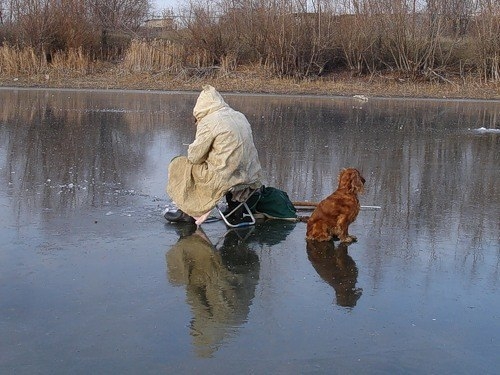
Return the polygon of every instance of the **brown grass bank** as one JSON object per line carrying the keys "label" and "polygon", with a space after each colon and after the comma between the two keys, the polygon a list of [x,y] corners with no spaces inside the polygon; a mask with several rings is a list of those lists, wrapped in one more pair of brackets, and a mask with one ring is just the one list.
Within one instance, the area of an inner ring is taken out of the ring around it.
{"label": "brown grass bank", "polygon": [[179,91],[198,91],[203,84],[210,83],[221,91],[232,92],[281,94],[296,95],[320,95],[343,96],[363,95],[369,97],[459,98],[500,100],[500,83],[479,83],[472,81],[436,77],[436,81],[416,81],[391,75],[379,75],[368,77],[352,77],[346,73],[334,74],[314,79],[305,79],[301,80],[282,78],[274,78],[257,68],[239,68],[235,71],[223,72],[217,69],[207,69],[183,70],[178,73],[136,73],[108,64],[83,74],[55,69],[36,74],[0,75],[0,86],[7,87],[106,89]]}

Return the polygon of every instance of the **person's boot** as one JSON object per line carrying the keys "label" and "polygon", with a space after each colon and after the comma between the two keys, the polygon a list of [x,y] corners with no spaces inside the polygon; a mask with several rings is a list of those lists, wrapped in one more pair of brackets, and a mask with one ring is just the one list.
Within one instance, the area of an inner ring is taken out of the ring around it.
{"label": "person's boot", "polygon": [[177,222],[194,223],[195,219],[185,213],[182,210],[178,209],[176,211],[172,211],[168,210],[164,213],[164,218],[168,221],[173,222]]}

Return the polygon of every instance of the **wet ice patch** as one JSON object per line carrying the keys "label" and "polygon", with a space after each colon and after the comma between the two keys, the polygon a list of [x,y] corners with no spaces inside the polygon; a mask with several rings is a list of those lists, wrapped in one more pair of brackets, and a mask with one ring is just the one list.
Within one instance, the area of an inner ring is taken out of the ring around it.
{"label": "wet ice patch", "polygon": [[100,108],[98,109],[87,109],[86,112],[111,113],[121,113],[132,112],[132,111],[124,109],[118,108]]}
{"label": "wet ice patch", "polygon": [[138,113],[145,112],[142,110],[133,110],[122,108],[90,108],[82,110],[77,109],[72,111],[87,113]]}
{"label": "wet ice patch", "polygon": [[46,177],[42,184],[46,188],[53,190],[55,195],[63,196],[67,195],[71,197],[71,202],[77,207],[81,207],[89,205],[105,208],[101,214],[104,217],[114,218],[123,217],[132,218],[138,221],[155,221],[167,207],[176,208],[168,198],[149,194],[134,188],[125,189],[120,182],[97,182],[92,179],[90,180],[84,179],[80,181],[58,181],[53,177]]}
{"label": "wet ice patch", "polygon": [[150,198],[154,201],[158,201],[162,199],[161,198],[137,191],[133,189],[114,189],[114,190],[113,194],[119,196],[136,196]]}
{"label": "wet ice patch", "polygon": [[56,185],[51,185],[49,181],[47,181],[46,184],[47,185],[51,188],[58,188],[59,190],[58,194],[60,194],[67,191],[81,190],[85,190],[88,188],[87,187],[82,185],[71,183],[62,184]]}

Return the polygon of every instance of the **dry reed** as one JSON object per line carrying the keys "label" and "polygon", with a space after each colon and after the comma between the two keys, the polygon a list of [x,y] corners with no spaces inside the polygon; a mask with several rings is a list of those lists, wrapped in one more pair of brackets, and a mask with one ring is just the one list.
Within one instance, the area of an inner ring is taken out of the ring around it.
{"label": "dry reed", "polygon": [[0,74],[9,76],[22,75],[33,75],[52,72],[86,74],[89,70],[90,64],[90,60],[81,47],[77,49],[70,49],[67,51],[59,51],[52,54],[50,64],[48,63],[46,53],[41,53],[37,54],[33,47],[28,47],[20,48],[16,46],[10,46],[5,44],[0,47]]}
{"label": "dry reed", "polygon": [[82,47],[75,49],[71,48],[67,51],[59,51],[53,54],[52,61],[50,65],[51,69],[61,73],[69,73],[86,74],[91,66],[89,57],[84,53]]}
{"label": "dry reed", "polygon": [[125,69],[131,72],[149,72],[154,73],[166,70],[173,72],[179,71],[182,67],[182,63],[184,52],[182,47],[169,41],[159,40],[148,41],[142,40],[132,40],[130,45],[125,54],[123,65]]}
{"label": "dry reed", "polygon": [[46,68],[46,60],[41,58],[37,55],[32,47],[28,47],[22,48],[9,46],[8,44],[3,44],[0,48],[0,73],[5,75],[32,74],[40,73],[42,70]]}

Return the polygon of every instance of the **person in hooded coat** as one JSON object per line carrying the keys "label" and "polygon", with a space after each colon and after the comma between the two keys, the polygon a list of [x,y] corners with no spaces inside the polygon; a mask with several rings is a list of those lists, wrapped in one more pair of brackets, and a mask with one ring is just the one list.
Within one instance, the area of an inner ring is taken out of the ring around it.
{"label": "person in hooded coat", "polygon": [[167,192],[177,207],[178,211],[165,213],[165,218],[170,221],[189,221],[196,220],[196,224],[200,225],[209,215],[211,211],[222,197],[232,189],[233,194],[238,192],[256,190],[262,186],[261,177],[261,167],[256,149],[253,140],[251,126],[243,114],[231,108],[216,89],[209,85],[205,85],[197,100],[193,110],[197,128],[195,139],[188,147],[187,156],[180,156],[173,158],[168,167],[168,175]]}

